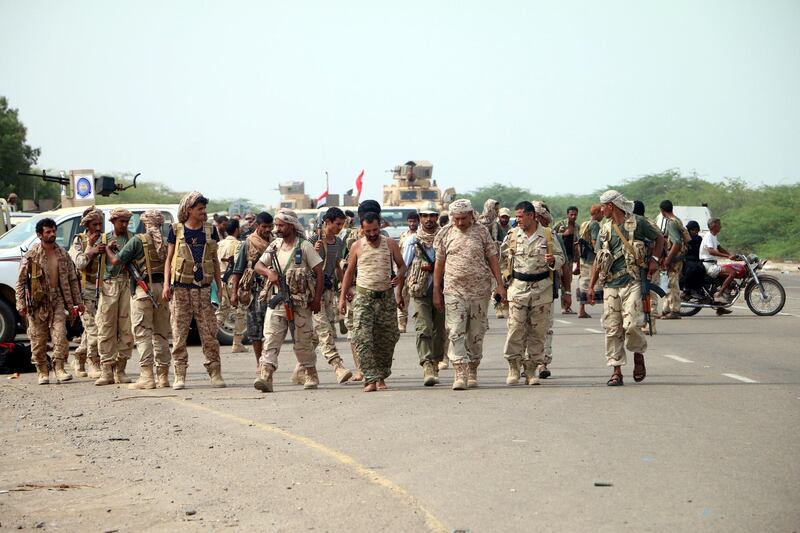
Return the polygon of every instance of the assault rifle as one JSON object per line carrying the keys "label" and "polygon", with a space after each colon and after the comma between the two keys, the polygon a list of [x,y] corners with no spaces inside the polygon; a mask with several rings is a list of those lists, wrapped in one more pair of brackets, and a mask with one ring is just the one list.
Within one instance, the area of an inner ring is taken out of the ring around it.
{"label": "assault rifle", "polygon": [[652,321],[652,309],[650,292],[652,291],[661,297],[665,297],[666,295],[665,291],[658,285],[650,282],[647,268],[640,268],[641,295],[642,299],[643,309],[648,330],[649,336],[653,336]]}
{"label": "assault rifle", "polygon": [[295,330],[294,307],[294,302],[289,291],[285,276],[281,269],[277,259],[277,253],[271,253],[271,265],[279,277],[278,293],[269,300],[268,307],[274,310],[278,305],[283,304],[289,329],[293,345],[295,342]]}
{"label": "assault rifle", "polygon": [[132,263],[127,263],[126,267],[129,272],[134,280],[137,286],[141,288],[147,295],[151,301],[155,309],[159,309],[159,305],[155,299],[153,294],[150,288],[144,279],[141,273],[136,266]]}
{"label": "assault rifle", "polygon": [[221,277],[221,281],[226,284],[229,280],[233,274],[234,268],[234,258],[230,257],[227,261],[225,270]]}
{"label": "assault rifle", "polygon": [[[26,271],[25,294],[25,303],[28,314],[29,314],[33,311],[32,288],[32,279],[31,272],[30,261],[29,259]],[[20,254],[22,259],[24,259],[24,252],[22,248],[20,248]]]}

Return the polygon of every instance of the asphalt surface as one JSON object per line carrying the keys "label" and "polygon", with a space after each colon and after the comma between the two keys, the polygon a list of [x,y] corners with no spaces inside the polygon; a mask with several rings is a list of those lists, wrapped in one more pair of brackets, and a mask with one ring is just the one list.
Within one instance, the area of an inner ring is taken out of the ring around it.
{"label": "asphalt surface", "polygon": [[[253,389],[254,356],[223,352],[223,372],[229,388],[211,390],[198,347],[191,347],[188,390],[130,391],[119,386],[94,387],[87,378],[48,388],[35,385],[32,373],[1,384],[0,527],[72,531],[190,531],[228,528],[251,531],[532,531],[797,531],[800,527],[800,349],[800,275],[780,275],[789,299],[781,316],[758,318],[743,306],[729,316],[717,317],[710,310],[680,321],[660,321],[647,353],[648,378],[639,385],[631,379],[632,365],[625,367],[625,387],[607,388],[600,306],[590,310],[592,320],[556,314],[553,374],[541,387],[505,386],[504,322],[491,318],[478,390],[451,392],[452,370],[442,371],[442,386],[423,388],[411,332],[401,336],[388,391],[363,394],[359,385],[335,385],[330,369],[323,368],[321,389],[309,392],[288,383],[293,360],[288,342],[283,347],[275,394],[264,395]],[[344,340],[338,343],[347,364],[353,362]]]}

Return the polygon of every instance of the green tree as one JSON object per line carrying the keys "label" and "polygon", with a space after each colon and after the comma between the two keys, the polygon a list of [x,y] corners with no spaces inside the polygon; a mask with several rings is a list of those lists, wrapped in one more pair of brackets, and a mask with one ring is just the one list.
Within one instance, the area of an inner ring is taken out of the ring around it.
{"label": "green tree", "polygon": [[42,150],[30,146],[27,142],[27,130],[20,120],[18,110],[10,107],[7,98],[0,96],[0,179],[0,196],[7,198],[10,193],[17,193],[21,206],[22,199],[29,199],[50,198],[58,202],[60,191],[58,184],[47,183],[35,178],[19,176],[18,172],[31,172]]}

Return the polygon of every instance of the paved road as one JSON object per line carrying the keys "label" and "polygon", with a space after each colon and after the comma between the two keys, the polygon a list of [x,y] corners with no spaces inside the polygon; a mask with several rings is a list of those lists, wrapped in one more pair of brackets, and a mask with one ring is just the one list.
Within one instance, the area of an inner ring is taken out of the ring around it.
{"label": "paved road", "polygon": [[[330,370],[322,373],[323,386],[315,392],[288,385],[292,356],[284,344],[276,394],[262,395],[253,389],[253,355],[225,355],[223,369],[230,388],[213,390],[202,371],[200,349],[193,347],[187,391],[157,390],[139,393],[116,387],[92,387],[87,379],[47,388],[34,385],[32,374],[0,385],[2,441],[0,492],[0,522],[3,527],[34,527],[39,521],[52,530],[186,531],[223,528],[271,531],[411,531],[467,529],[473,531],[797,531],[800,526],[800,447],[800,276],[781,276],[790,298],[783,315],[759,319],[743,308],[722,319],[707,311],[687,320],[658,322],[659,334],[650,340],[647,381],[635,385],[626,366],[626,387],[607,388],[598,308],[589,321],[557,315],[553,375],[542,387],[505,387],[502,354],[505,326],[492,318],[478,390],[449,391],[453,372],[445,371],[442,387],[422,388],[412,333],[401,336],[389,391],[364,395],[358,386],[335,386]],[[350,352],[343,341],[339,346],[349,362]],[[64,483],[61,491],[46,487]]]}

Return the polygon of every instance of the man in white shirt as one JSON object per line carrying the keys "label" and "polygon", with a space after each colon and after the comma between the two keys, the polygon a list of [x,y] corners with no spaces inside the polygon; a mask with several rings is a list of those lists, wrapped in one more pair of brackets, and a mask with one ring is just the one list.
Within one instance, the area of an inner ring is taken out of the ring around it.
{"label": "man in white shirt", "polygon": [[725,258],[731,260],[737,257],[731,254],[720,245],[716,236],[721,230],[721,221],[717,218],[713,218],[708,221],[709,232],[703,238],[700,246],[699,255],[699,259],[702,261],[708,275],[715,278],[722,274],[725,278],[719,290],[714,296],[714,302],[725,304],[729,303],[726,291],[736,274],[736,269],[731,265],[726,265],[720,266],[717,262],[718,258]]}

